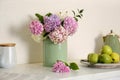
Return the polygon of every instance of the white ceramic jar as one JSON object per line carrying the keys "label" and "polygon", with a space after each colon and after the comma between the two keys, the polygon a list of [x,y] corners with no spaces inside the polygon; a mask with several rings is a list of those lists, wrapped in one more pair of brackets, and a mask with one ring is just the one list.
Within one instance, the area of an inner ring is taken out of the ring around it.
{"label": "white ceramic jar", "polygon": [[8,68],[13,67],[16,65],[16,54],[15,45],[17,44],[13,43],[6,43],[4,44],[0,44],[0,67],[4,68]]}

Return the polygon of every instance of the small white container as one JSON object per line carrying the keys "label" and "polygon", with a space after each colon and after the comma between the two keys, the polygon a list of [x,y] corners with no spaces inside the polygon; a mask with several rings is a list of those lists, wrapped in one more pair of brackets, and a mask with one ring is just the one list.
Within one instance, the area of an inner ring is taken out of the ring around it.
{"label": "small white container", "polygon": [[0,44],[0,67],[4,68],[8,68],[13,67],[16,65],[16,54],[15,45],[17,44],[13,43],[6,43],[4,44]]}

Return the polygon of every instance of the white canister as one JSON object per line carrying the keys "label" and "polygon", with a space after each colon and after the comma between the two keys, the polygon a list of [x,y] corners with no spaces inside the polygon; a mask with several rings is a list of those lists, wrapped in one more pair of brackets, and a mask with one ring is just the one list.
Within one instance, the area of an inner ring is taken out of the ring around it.
{"label": "white canister", "polygon": [[16,54],[15,45],[17,44],[13,43],[6,43],[4,44],[0,44],[0,67],[4,68],[8,68],[13,67],[16,65]]}

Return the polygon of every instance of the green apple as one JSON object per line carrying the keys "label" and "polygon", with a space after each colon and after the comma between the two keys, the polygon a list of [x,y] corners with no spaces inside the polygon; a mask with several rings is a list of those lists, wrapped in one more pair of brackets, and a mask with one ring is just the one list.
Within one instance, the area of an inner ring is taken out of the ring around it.
{"label": "green apple", "polygon": [[101,54],[99,57],[99,62],[102,63],[112,63],[113,62],[111,56],[107,54]]}
{"label": "green apple", "polygon": [[110,56],[112,57],[113,63],[118,63],[120,60],[120,55],[117,53],[113,52]]}
{"label": "green apple", "polygon": [[88,55],[88,61],[92,64],[94,64],[98,62],[98,60],[99,54],[95,53],[91,53],[89,54]]}
{"label": "green apple", "polygon": [[112,48],[110,46],[106,45],[105,44],[102,48],[102,54],[106,54],[110,55],[112,52]]}

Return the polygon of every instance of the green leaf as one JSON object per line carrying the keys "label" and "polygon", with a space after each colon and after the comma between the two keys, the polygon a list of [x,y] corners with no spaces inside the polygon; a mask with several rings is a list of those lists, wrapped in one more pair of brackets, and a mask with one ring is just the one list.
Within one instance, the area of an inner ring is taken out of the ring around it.
{"label": "green leaf", "polygon": [[52,13],[47,13],[46,16],[48,16],[48,17],[52,15]]}
{"label": "green leaf", "polygon": [[79,20],[75,17],[73,18],[77,21]]}
{"label": "green leaf", "polygon": [[70,63],[70,69],[75,70],[79,70],[79,69],[78,65],[74,62]]}
{"label": "green leaf", "polygon": [[66,62],[63,63],[67,66],[68,66],[70,65]]}
{"label": "green leaf", "polygon": [[44,33],[43,37],[44,37],[48,36],[49,33]]}
{"label": "green leaf", "polygon": [[38,18],[40,22],[44,24],[43,16],[37,13],[35,14],[37,18]]}
{"label": "green leaf", "polygon": [[64,23],[64,22],[63,20],[61,23],[62,27]]}
{"label": "green leaf", "polygon": [[79,12],[79,13],[83,13],[84,9],[81,9]]}
{"label": "green leaf", "polygon": [[72,10],[72,11],[75,17],[75,11]]}
{"label": "green leaf", "polygon": [[81,18],[81,16],[79,15],[77,15],[75,16]]}

